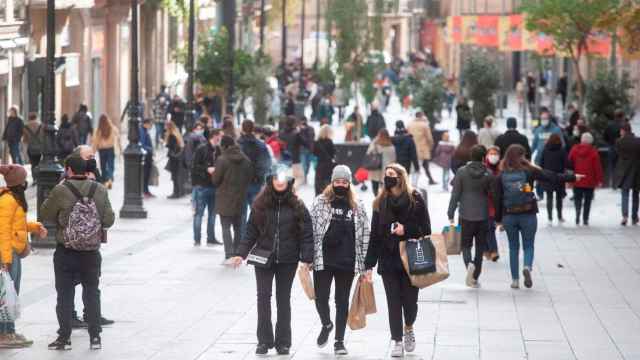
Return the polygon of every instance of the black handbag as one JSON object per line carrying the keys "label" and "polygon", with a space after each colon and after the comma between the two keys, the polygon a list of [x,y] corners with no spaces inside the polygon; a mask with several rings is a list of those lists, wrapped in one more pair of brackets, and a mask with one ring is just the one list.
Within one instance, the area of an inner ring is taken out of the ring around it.
{"label": "black handbag", "polygon": [[247,257],[247,264],[262,268],[270,268],[272,265],[274,256],[273,250],[269,250],[259,249],[256,244],[249,253]]}
{"label": "black handbag", "polygon": [[370,153],[365,155],[363,163],[363,167],[368,170],[381,170],[382,168],[382,155],[381,153],[373,152],[375,153]]}
{"label": "black handbag", "polygon": [[435,262],[436,256],[436,250],[429,236],[425,236],[418,239],[409,239],[406,243],[406,250],[408,261],[410,275],[421,275],[436,272],[436,266]]}

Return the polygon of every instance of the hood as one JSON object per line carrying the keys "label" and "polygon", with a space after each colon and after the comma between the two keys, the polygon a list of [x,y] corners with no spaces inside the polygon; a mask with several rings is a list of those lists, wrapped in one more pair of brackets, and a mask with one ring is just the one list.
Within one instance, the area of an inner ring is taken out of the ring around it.
{"label": "hood", "polygon": [[232,145],[223,151],[223,154],[227,157],[232,161],[235,162],[239,162],[243,161],[246,157],[245,156],[241,151],[238,145]]}
{"label": "hood", "polygon": [[589,156],[593,153],[594,149],[592,145],[580,143],[574,146],[575,150],[574,150],[579,157],[584,157]]}
{"label": "hood", "polygon": [[486,174],[487,170],[484,164],[480,162],[472,161],[468,163],[466,167],[467,171],[472,178],[477,179],[482,177]]}

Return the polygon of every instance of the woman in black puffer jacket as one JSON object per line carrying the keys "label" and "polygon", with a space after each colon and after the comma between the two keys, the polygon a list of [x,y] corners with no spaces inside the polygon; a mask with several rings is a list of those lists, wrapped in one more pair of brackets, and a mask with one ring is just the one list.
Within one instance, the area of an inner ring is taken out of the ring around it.
{"label": "woman in black puffer jacket", "polygon": [[[266,355],[269,349],[275,347],[279,355],[288,355],[291,345],[291,289],[299,262],[302,262],[307,269],[311,269],[314,256],[314,244],[312,223],[309,213],[301,199],[295,193],[293,187],[293,178],[282,178],[282,176],[273,175],[267,178],[267,184],[254,202],[248,224],[246,236],[240,241],[236,252],[237,256],[230,260],[235,267],[240,266],[254,248],[271,254],[269,264],[265,266],[254,266],[257,284],[258,312],[258,342],[256,355]],[[277,320],[275,338],[271,319],[271,296],[274,276],[276,285]]]}
{"label": "woman in black puffer jacket", "polygon": [[416,145],[414,139],[407,131],[403,122],[400,120],[396,122],[396,128],[392,142],[396,151],[396,161],[405,168],[408,174],[411,174],[412,170],[412,165],[419,173],[420,166],[418,161]]}
{"label": "woman in black puffer jacket", "polygon": [[[562,145],[562,140],[558,134],[553,134],[547,141],[541,159],[540,165],[543,169],[557,174],[561,174],[565,173],[568,167],[568,157],[567,153]],[[540,182],[542,189],[546,192],[547,202],[547,210],[549,222],[553,222],[553,195],[555,194],[556,205],[558,221],[564,222],[563,215],[563,200],[566,195],[565,182]]]}

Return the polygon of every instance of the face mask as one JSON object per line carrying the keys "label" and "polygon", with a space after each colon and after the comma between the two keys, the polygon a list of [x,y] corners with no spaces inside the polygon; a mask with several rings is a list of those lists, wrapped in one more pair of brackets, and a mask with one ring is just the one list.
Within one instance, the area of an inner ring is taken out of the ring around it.
{"label": "face mask", "polygon": [[196,130],[195,129],[194,134],[200,136],[204,134],[204,131],[202,130]]}
{"label": "face mask", "polygon": [[543,127],[547,127],[549,124],[549,120],[541,120],[541,124]]}
{"label": "face mask", "polygon": [[333,186],[333,190],[335,195],[339,197],[344,197],[348,194],[349,188],[350,187],[340,186]]}
{"label": "face mask", "polygon": [[97,170],[97,163],[96,159],[90,159],[86,161],[86,172],[95,174]]}
{"label": "face mask", "polygon": [[573,133],[574,136],[576,137],[580,136],[580,131],[578,130],[574,130]]}
{"label": "face mask", "polygon": [[384,185],[387,190],[389,190],[393,188],[398,185],[398,178],[396,177],[385,176],[384,179]]}
{"label": "face mask", "polygon": [[500,158],[499,155],[489,155],[488,158],[489,163],[493,165],[495,165],[499,162]]}

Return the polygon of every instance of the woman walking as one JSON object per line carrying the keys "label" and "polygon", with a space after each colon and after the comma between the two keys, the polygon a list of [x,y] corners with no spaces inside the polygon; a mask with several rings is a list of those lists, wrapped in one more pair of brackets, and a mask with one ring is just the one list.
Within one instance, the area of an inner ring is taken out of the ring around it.
{"label": "woman walking", "polygon": [[58,148],[58,159],[63,162],[74,150],[80,143],[79,139],[79,135],[77,131],[70,121],[67,114],[63,114],[61,118],[61,122],[60,127],[58,131],[56,141]]}
{"label": "woman walking", "polygon": [[603,182],[603,171],[598,150],[592,145],[594,140],[593,136],[588,132],[581,135],[581,143],[573,147],[569,155],[569,161],[576,173],[585,174],[584,178],[574,183],[574,198],[576,213],[576,225],[580,225],[580,218],[582,213],[582,222],[584,226],[589,226],[589,216],[595,188],[601,186]]}
{"label": "woman walking", "polygon": [[107,188],[111,189],[114,178],[115,162],[115,154],[116,146],[121,150],[121,148],[119,132],[108,117],[104,114],[99,117],[99,123],[92,140],[92,145],[95,151],[99,152],[100,162],[100,167],[103,179]]}
{"label": "woman walking", "polygon": [[371,179],[374,196],[378,196],[379,187],[384,177],[383,169],[385,169],[388,165],[396,162],[396,151],[391,139],[389,132],[384,128],[379,130],[377,135],[368,147],[367,154],[382,154],[382,166],[380,170],[369,170],[369,179]]}
{"label": "woman walking", "polygon": [[[21,272],[21,259],[29,255],[30,247],[27,237],[27,233],[36,233],[42,238],[46,237],[48,230],[40,223],[27,221],[28,206],[25,196],[27,171],[22,166],[16,165],[0,166],[0,172],[3,176],[7,187],[0,189],[0,270],[8,272],[14,283],[16,292],[20,292]],[[0,348],[22,348],[31,346],[34,342],[27,339],[22,335],[16,333],[15,322],[0,322]]]}
{"label": "woman walking", "polygon": [[315,141],[313,148],[313,152],[317,159],[317,164],[315,174],[315,192],[316,196],[322,193],[331,182],[331,175],[336,162],[334,161],[335,155],[335,149],[332,137],[332,128],[328,125],[323,125],[319,131],[318,140]]}
{"label": "woman walking", "polygon": [[471,109],[468,104],[466,98],[460,96],[457,103],[456,108],[455,106],[457,117],[456,128],[459,130],[460,138],[463,138],[464,133],[471,128],[472,114]]}
{"label": "woman walking", "polygon": [[[563,147],[560,135],[556,134],[552,134],[545,145],[540,164],[543,169],[554,173],[561,174],[567,170],[568,166],[568,160],[567,153]],[[553,207],[554,199],[553,195],[555,195],[557,214],[559,222],[564,222],[563,213],[563,200],[566,195],[565,182],[554,183],[556,182],[544,182],[540,184],[546,194],[547,202],[547,209],[548,219],[550,223],[553,221]]]}
{"label": "woman walking", "polygon": [[168,121],[166,125],[165,143],[168,150],[168,161],[165,168],[171,173],[171,177],[173,184],[173,193],[167,198],[172,199],[176,199],[182,196],[180,183],[182,182],[185,169],[184,168],[183,158],[184,142],[179,130],[173,121]]}
{"label": "woman walking", "polygon": [[[496,214],[495,200],[493,196],[488,196],[489,212],[489,221],[487,239],[487,248],[484,257],[488,260],[495,262],[499,260],[499,254],[496,233],[496,229],[495,212]],[[495,179],[499,174],[500,152],[500,148],[496,146],[492,146],[488,148],[484,163],[486,168]]]}
{"label": "woman walking", "polygon": [[[254,263],[257,286],[258,318],[257,334],[258,340],[256,355],[266,355],[271,348],[275,347],[279,355],[288,355],[292,344],[291,323],[291,290],[298,263],[302,262],[304,267],[311,271],[314,256],[313,229],[309,213],[301,199],[296,195],[293,186],[294,178],[276,174],[268,177],[267,184],[254,202],[248,223],[246,236],[241,239],[236,252],[237,256],[231,259],[231,264],[237,268],[250,254],[260,254],[267,259],[265,264]],[[276,290],[277,318],[275,337],[271,320],[271,297],[274,278]]]}
{"label": "woman walking", "polygon": [[[629,123],[622,125],[620,132],[621,137],[616,142],[615,148],[618,158],[615,169],[614,176],[614,187],[621,190],[621,204],[622,218],[621,225],[626,227],[630,216],[633,225],[637,225],[640,221],[639,215],[640,199],[640,140],[634,134]],[[631,213],[630,215],[629,203],[631,200]]]}
{"label": "woman walking", "polygon": [[534,243],[537,230],[537,215],[538,211],[537,200],[533,191],[533,181],[557,183],[563,181],[572,182],[583,178],[583,175],[558,174],[544,170],[530,163],[526,158],[526,150],[520,145],[510,145],[500,165],[500,174],[496,181],[496,221],[499,228],[504,227],[509,241],[510,259],[510,267],[512,279],[511,288],[515,289],[519,288],[519,271],[520,237],[521,235],[524,254],[524,265],[523,269],[524,285],[528,288],[532,288],[532,279],[531,274],[534,256]]}
{"label": "woman walking", "polygon": [[401,262],[399,252],[399,242],[431,234],[431,228],[429,214],[424,200],[418,192],[412,189],[405,170],[400,164],[390,164],[384,168],[384,187],[373,203],[373,210],[370,241],[365,263],[368,280],[371,281],[371,269],[377,265],[378,273],[382,276],[387,300],[391,338],[394,343],[391,357],[404,357],[404,351],[411,352],[415,351],[415,336],[413,328],[417,315],[417,303],[419,289],[413,286]]}
{"label": "woman walking", "polygon": [[451,168],[452,161],[455,150],[454,144],[449,141],[450,137],[448,131],[444,131],[442,135],[442,139],[438,143],[435,150],[434,162],[442,168],[442,187],[443,191],[448,192],[449,190],[449,179]]}
{"label": "woman walking", "polygon": [[451,163],[451,171],[455,174],[457,173],[458,169],[465,165],[470,161],[471,155],[471,148],[478,144],[478,139],[476,133],[470,130],[466,130],[462,136],[462,140],[458,146],[455,150]]}
{"label": "woman walking", "polygon": [[[356,194],[351,185],[351,170],[346,165],[338,165],[333,170],[330,183],[320,195],[316,198],[311,211],[311,217],[313,222],[314,244],[314,283],[316,298],[316,307],[322,323],[322,328],[317,340],[317,345],[322,348],[327,345],[329,333],[334,329],[334,325],[331,321],[329,305],[329,298],[331,285],[335,280],[335,302],[336,306],[334,351],[336,355],[348,355],[344,342],[344,337],[348,315],[350,290],[355,274],[365,275],[365,266],[364,262],[369,242],[369,220],[363,203],[357,199]],[[364,281],[363,276],[358,281]]]}

